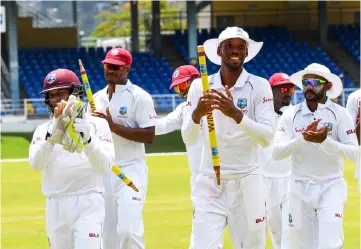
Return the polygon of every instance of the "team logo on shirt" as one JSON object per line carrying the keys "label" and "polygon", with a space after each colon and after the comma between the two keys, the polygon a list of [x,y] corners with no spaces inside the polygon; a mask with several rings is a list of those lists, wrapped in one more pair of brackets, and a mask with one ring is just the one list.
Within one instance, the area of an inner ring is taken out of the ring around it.
{"label": "team logo on shirt", "polygon": [[290,224],[293,222],[292,215],[290,213],[289,216],[288,220]]}
{"label": "team logo on shirt", "polygon": [[327,130],[328,132],[332,131],[333,124],[331,123],[326,123],[323,125],[327,126]]}
{"label": "team logo on shirt", "polygon": [[120,107],[119,112],[121,115],[125,115],[127,112],[127,107],[123,106],[124,107]]}
{"label": "team logo on shirt", "polygon": [[237,102],[237,106],[241,109],[243,109],[247,107],[247,99],[243,98],[239,98]]}

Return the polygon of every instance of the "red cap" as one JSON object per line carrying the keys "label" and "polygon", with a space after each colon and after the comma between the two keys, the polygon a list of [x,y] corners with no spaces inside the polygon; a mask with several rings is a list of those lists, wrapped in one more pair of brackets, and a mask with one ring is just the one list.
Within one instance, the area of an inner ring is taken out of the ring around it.
{"label": "red cap", "polygon": [[199,72],[198,71],[194,66],[190,65],[179,66],[173,73],[172,76],[172,83],[169,89],[171,89],[177,85],[187,81],[192,78],[197,78],[201,77]]}
{"label": "red cap", "polygon": [[284,73],[275,73],[270,77],[269,82],[271,86],[272,87],[280,85],[289,84],[294,84],[291,81],[290,76]]}
{"label": "red cap", "polygon": [[52,90],[66,88],[70,88],[74,86],[72,85],[82,85],[79,79],[76,74],[72,71],[67,69],[61,69],[61,68],[55,70],[51,72],[45,77],[43,85],[43,91],[39,92],[42,94],[47,93],[47,92]]}
{"label": "red cap", "polygon": [[122,48],[112,48],[106,55],[105,59],[101,62],[115,65],[125,65],[130,66],[132,63],[132,57],[130,53],[126,50]]}

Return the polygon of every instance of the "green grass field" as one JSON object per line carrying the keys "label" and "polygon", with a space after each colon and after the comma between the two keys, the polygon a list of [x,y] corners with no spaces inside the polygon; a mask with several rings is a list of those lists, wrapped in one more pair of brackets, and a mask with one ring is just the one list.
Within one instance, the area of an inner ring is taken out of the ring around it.
{"label": "green grass field", "polygon": [[[163,156],[161,157],[148,157],[149,173],[149,185],[147,199],[144,212],[145,232],[146,249],[187,249],[189,245],[189,240],[191,229],[192,208],[189,195],[189,173],[186,156]],[[2,213],[2,229],[1,233],[2,239],[1,248],[6,249],[44,249],[48,247],[45,231],[44,211],[45,199],[41,193],[40,179],[42,174],[32,171],[27,162],[18,162],[14,163],[1,163],[2,177]],[[349,191],[344,218],[345,244],[344,249],[355,249],[360,248],[360,213],[359,196],[355,179],[353,178],[354,164],[347,163],[345,173],[348,184]],[[225,249],[232,249],[228,232],[225,232]],[[271,248],[268,240],[268,248]]]}

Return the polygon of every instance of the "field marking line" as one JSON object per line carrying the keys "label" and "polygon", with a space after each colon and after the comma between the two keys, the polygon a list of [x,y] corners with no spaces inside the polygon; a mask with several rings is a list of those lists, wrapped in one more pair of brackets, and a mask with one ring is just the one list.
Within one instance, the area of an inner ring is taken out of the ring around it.
{"label": "field marking line", "polygon": [[[173,156],[186,155],[186,152],[166,152],[164,153],[147,153],[146,156],[149,157],[156,157],[169,156]],[[20,158],[18,159],[2,159],[1,158],[0,163],[10,163],[21,162],[25,162],[29,160],[28,158]]]}

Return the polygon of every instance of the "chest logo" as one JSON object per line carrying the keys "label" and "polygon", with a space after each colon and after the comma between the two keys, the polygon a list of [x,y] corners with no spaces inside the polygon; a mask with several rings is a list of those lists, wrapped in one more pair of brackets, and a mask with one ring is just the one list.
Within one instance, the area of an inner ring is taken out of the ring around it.
{"label": "chest logo", "polygon": [[121,108],[120,106],[119,112],[121,115],[125,115],[127,112],[127,107],[123,106]]}
{"label": "chest logo", "polygon": [[330,132],[332,131],[333,125],[332,123],[326,123],[323,125],[327,126],[327,131]]}
{"label": "chest logo", "polygon": [[238,108],[243,109],[247,107],[247,99],[243,98],[239,98],[237,102],[237,107],[240,107]]}

